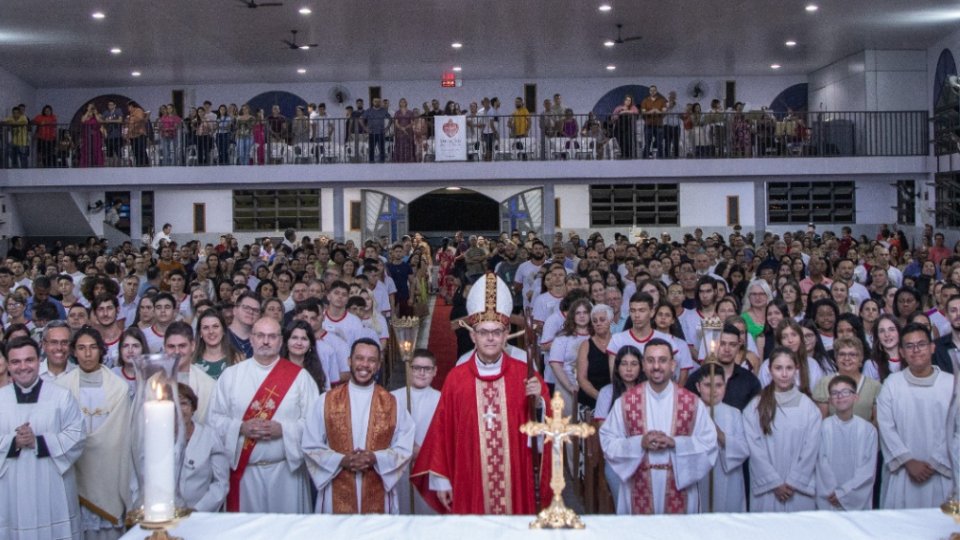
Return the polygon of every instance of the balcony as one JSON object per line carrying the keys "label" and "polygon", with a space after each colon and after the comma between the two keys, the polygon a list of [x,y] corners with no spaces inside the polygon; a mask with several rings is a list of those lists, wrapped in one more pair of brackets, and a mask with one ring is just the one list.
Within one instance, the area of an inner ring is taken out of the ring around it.
{"label": "balcony", "polygon": [[399,181],[446,184],[452,181],[479,184],[519,179],[581,182],[592,179],[713,177],[717,178],[776,177],[799,175],[915,174],[927,171],[929,127],[926,111],[778,114],[765,111],[655,116],[624,114],[616,118],[581,115],[515,117],[505,113],[494,117],[466,115],[467,162],[437,162],[431,118],[397,118],[385,122],[382,131],[356,118],[271,117],[185,121],[158,119],[146,122],[104,123],[94,116],[81,124],[2,126],[0,185],[13,190],[52,189],[67,187],[108,187],[135,184],[204,186],[336,184],[392,185]]}

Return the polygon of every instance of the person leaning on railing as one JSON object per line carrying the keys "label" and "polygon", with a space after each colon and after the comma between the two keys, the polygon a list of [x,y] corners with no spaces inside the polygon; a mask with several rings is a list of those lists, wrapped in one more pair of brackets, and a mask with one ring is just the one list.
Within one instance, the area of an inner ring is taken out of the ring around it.
{"label": "person leaning on railing", "polygon": [[27,168],[29,152],[28,119],[23,115],[20,106],[12,107],[12,114],[4,120],[5,131],[10,134],[7,149],[8,155],[11,162],[8,166],[5,159],[3,165],[15,168]]}
{"label": "person leaning on railing", "polygon": [[137,102],[132,101],[128,103],[127,132],[126,136],[131,145],[131,150],[135,165],[139,167],[148,165],[146,149],[147,143],[147,128],[149,115],[141,108]]}

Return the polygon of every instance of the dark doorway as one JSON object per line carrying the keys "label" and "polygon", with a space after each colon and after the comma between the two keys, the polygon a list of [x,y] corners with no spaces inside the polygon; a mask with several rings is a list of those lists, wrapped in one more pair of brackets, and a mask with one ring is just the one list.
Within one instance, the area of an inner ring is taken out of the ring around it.
{"label": "dark doorway", "polygon": [[479,193],[463,190],[442,190],[421,196],[409,204],[409,233],[420,232],[430,236],[448,235],[461,229],[465,234],[478,234],[489,235],[499,233],[499,203]]}

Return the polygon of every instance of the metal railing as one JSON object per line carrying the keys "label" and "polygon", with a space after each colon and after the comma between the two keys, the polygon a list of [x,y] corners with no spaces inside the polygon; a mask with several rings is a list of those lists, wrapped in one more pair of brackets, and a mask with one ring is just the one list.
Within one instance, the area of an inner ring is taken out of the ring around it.
{"label": "metal railing", "polygon": [[[628,114],[602,117],[574,114],[517,116],[505,110],[495,115],[466,115],[468,161],[528,160],[533,161],[578,160],[916,156],[929,155],[927,115],[925,111],[804,113],[787,116],[768,112],[642,115]],[[7,168],[58,168],[359,163],[380,162],[403,163],[429,162],[435,159],[433,118],[395,115],[381,126],[356,118],[225,118],[212,121],[155,119],[139,123],[102,123],[93,118],[81,124],[0,125],[0,166]]]}

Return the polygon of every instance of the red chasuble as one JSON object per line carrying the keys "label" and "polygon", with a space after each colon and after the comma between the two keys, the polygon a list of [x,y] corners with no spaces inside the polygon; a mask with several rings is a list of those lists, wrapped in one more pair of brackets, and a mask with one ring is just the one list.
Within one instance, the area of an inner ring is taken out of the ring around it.
{"label": "red chasuble", "polygon": [[[452,514],[536,514],[532,457],[527,436],[520,433],[519,427],[529,420],[526,391],[527,364],[504,355],[500,375],[488,377],[479,376],[474,354],[469,361],[453,369],[446,379],[437,408],[411,475],[411,480],[429,505],[440,514],[449,513],[440,502],[435,492],[429,489],[429,472],[448,479],[453,489]],[[541,500],[548,504],[552,496],[549,486],[551,471],[551,445],[547,443],[541,456]],[[550,402],[546,386],[541,379],[542,397]]]}

